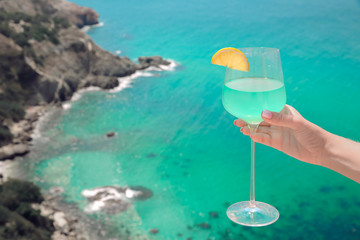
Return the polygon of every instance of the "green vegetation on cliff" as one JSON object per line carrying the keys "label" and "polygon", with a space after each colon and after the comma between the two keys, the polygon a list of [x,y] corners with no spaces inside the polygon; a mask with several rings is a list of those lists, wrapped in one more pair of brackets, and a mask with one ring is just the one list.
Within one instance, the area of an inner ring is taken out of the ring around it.
{"label": "green vegetation on cliff", "polygon": [[17,180],[9,180],[0,186],[0,239],[23,240],[46,240],[50,239],[54,229],[52,221],[40,215],[39,210],[34,210],[31,206],[32,203],[41,203],[43,200],[39,187],[29,182]]}
{"label": "green vegetation on cliff", "polygon": [[[48,40],[55,44],[59,44],[58,35],[58,31],[63,28],[66,28],[70,26],[69,22],[65,19],[56,17],[53,18],[49,16],[45,15],[41,15],[31,16],[24,13],[19,12],[13,13],[8,13],[1,9],[0,10],[0,33],[7,37],[11,38],[20,46],[24,47],[29,45],[29,40],[32,39],[40,41]],[[16,30],[10,26],[17,26]]]}
{"label": "green vegetation on cliff", "polygon": [[69,22],[65,19],[57,17],[52,17],[46,14],[42,15],[31,16],[21,12],[9,13],[0,8],[0,34],[13,40],[17,45],[21,47],[17,54],[10,55],[0,52],[0,146],[7,144],[11,141],[12,136],[8,128],[4,125],[4,121],[8,119],[14,122],[17,122],[23,119],[25,113],[24,108],[27,99],[32,94],[28,87],[34,80],[36,73],[25,64],[25,56],[32,58],[36,64],[42,65],[42,59],[37,57],[33,50],[29,41],[33,39],[39,42],[44,41],[49,41],[55,44],[59,44],[58,33],[61,29],[70,27]]}

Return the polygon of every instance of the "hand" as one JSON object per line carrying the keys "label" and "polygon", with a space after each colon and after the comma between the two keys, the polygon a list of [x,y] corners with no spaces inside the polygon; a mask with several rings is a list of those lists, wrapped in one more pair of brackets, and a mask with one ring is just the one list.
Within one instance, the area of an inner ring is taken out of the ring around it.
{"label": "hand", "polygon": [[281,151],[299,160],[313,164],[322,165],[322,161],[327,137],[328,132],[306,120],[292,107],[288,105],[286,105],[280,113],[272,112],[265,110],[262,113],[263,121],[259,126],[256,132],[250,136],[250,129],[247,127],[247,123],[240,119],[235,120],[234,123],[236,126],[241,127],[241,131],[244,135],[248,135],[256,142],[266,145]]}

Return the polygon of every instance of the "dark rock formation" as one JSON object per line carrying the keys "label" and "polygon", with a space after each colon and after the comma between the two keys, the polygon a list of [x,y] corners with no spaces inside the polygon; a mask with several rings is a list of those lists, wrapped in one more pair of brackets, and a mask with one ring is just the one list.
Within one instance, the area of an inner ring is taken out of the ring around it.
{"label": "dark rock formation", "polygon": [[138,200],[142,201],[152,197],[153,194],[151,190],[141,186],[132,186],[127,189],[133,190],[135,194],[132,197],[132,199]]}
{"label": "dark rock formation", "polygon": [[160,56],[152,56],[150,57],[140,57],[138,58],[139,64],[138,68],[140,69],[144,69],[152,66],[155,67],[159,67],[162,65],[170,65],[170,62],[165,60]]}
{"label": "dark rock formation", "polygon": [[197,224],[194,226],[200,227],[202,229],[206,230],[211,229],[211,225],[209,223],[205,222]]}
{"label": "dark rock formation", "polygon": [[152,230],[151,228],[150,233],[154,234],[158,234],[159,230],[156,228],[153,229]]}
{"label": "dark rock formation", "polygon": [[115,132],[111,131],[107,133],[106,136],[110,138],[110,137],[114,137],[115,136]]}
{"label": "dark rock formation", "polygon": [[116,77],[98,76],[90,76],[88,77],[87,77],[83,84],[82,83],[81,87],[85,87],[94,86],[98,87],[102,89],[111,89],[117,87],[119,84],[119,82]]}
{"label": "dark rock formation", "polygon": [[214,212],[209,212],[210,217],[214,218],[218,218],[219,217],[217,212],[216,212],[212,211]]}
{"label": "dark rock formation", "polygon": [[153,158],[157,156],[155,153],[150,153],[145,156],[148,158]]}
{"label": "dark rock formation", "polygon": [[329,193],[333,191],[333,188],[330,186],[321,186],[319,190],[320,192],[325,193]]}

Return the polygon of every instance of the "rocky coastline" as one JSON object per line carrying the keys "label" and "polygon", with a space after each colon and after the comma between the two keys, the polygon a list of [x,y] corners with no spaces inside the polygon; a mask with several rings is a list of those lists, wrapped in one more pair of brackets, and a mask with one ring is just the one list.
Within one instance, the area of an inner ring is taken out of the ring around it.
{"label": "rocky coastline", "polygon": [[[96,87],[106,90],[118,87],[122,82],[123,77],[130,76],[138,71],[155,68],[161,70],[172,63],[159,56],[139,57],[137,64],[126,57],[120,57],[104,50],[93,42],[89,36],[80,29],[86,26],[97,24],[99,15],[90,8],[82,7],[64,0],[0,0],[0,161],[12,160],[24,156],[30,152],[34,133],[40,118],[53,109],[62,107],[64,102],[69,101],[79,90],[91,87]],[[64,203],[61,194],[63,190],[58,188],[51,188],[49,192],[42,194],[38,193],[39,199],[31,202],[27,209],[47,224],[42,237],[29,235],[28,239],[53,239],[57,240],[92,239],[102,239],[106,234],[100,229],[89,229],[89,225],[84,223],[90,219],[75,206]],[[11,219],[3,218],[0,227],[9,228]],[[19,230],[15,227],[11,228],[14,234],[7,239],[24,239],[15,237]],[[41,226],[34,226],[30,224],[29,231],[35,234]],[[112,199],[120,204],[125,201],[127,206],[131,203],[125,199]],[[126,194],[127,188],[114,188],[122,194]],[[8,180],[8,176],[3,177],[0,171],[0,181]],[[111,208],[105,211],[117,212],[121,210]],[[117,133],[108,133],[110,138]],[[95,201],[102,200],[99,194]],[[140,189],[135,187],[134,193]],[[26,219],[19,222],[31,221]],[[1,183],[0,190],[4,189]]]}
{"label": "rocky coastline", "polygon": [[9,239],[14,240],[18,239],[35,240],[84,240],[103,239],[108,237],[106,231],[103,230],[104,226],[87,217],[86,214],[81,212],[75,204],[64,203],[62,195],[63,189],[58,187],[51,188],[48,192],[41,194],[39,187],[30,182],[13,179],[7,179],[7,181],[0,183],[0,239]]}
{"label": "rocky coastline", "polygon": [[[0,67],[3,71],[0,75],[0,161],[22,156],[29,152],[32,139],[31,135],[37,121],[49,108],[61,106],[61,103],[70,100],[74,93],[81,89],[93,86],[103,89],[111,89],[117,87],[121,82],[120,78],[133,74],[137,71],[146,69],[150,67],[159,67],[171,64],[160,56],[144,57],[139,57],[137,64],[126,57],[120,57],[104,50],[95,44],[88,35],[81,31],[81,27],[98,23],[98,15],[94,10],[62,0],[47,1],[43,0],[1,0],[0,5],[0,17],[7,21],[6,31],[0,27],[0,61]],[[43,30],[42,35],[34,35],[32,29]]]}

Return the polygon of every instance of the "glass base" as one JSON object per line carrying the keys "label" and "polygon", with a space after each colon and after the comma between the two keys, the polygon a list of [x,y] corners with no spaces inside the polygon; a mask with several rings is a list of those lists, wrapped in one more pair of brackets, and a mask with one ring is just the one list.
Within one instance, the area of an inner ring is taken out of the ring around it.
{"label": "glass base", "polygon": [[256,227],[265,226],[273,223],[278,220],[279,216],[278,210],[270,205],[262,202],[255,201],[255,205],[250,205],[250,201],[242,201],[244,202],[239,202],[232,205],[227,209],[227,215],[229,219],[238,224],[246,226]]}

